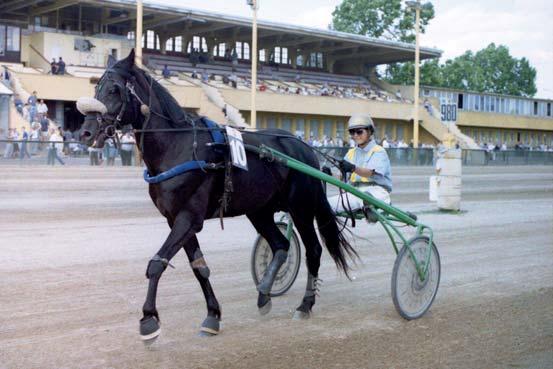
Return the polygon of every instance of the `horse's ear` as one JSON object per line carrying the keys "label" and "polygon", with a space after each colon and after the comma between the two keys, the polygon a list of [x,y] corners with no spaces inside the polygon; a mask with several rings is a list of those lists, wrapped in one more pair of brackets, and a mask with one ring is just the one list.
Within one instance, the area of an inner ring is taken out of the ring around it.
{"label": "horse's ear", "polygon": [[119,64],[125,67],[129,70],[134,66],[135,62],[135,53],[134,48],[133,48],[127,57],[119,62],[118,64]]}
{"label": "horse's ear", "polygon": [[108,57],[107,64],[107,68],[109,69],[113,67],[114,64],[115,66],[116,60],[111,54]]}

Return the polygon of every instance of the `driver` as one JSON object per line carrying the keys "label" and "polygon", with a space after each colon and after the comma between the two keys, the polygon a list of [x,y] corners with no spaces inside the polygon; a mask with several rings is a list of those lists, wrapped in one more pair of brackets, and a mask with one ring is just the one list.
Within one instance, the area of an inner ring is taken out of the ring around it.
{"label": "driver", "polygon": [[[351,148],[340,162],[340,168],[343,172],[352,173],[348,182],[362,192],[368,193],[377,199],[389,204],[391,203],[390,194],[392,189],[391,170],[389,158],[384,148],[377,144],[374,139],[375,126],[371,118],[368,114],[356,114],[350,117],[348,124],[348,130],[350,135],[355,142],[355,147]],[[329,202],[336,213],[345,211],[348,207],[353,211],[361,209],[364,205],[361,199],[349,193],[345,193],[342,197],[338,195],[329,198]]]}

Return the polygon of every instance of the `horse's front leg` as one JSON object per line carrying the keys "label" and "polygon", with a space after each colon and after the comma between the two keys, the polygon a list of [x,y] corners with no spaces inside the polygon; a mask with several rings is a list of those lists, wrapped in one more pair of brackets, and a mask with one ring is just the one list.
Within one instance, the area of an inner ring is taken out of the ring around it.
{"label": "horse's front leg", "polygon": [[197,237],[194,235],[183,247],[187,254],[192,269],[203,291],[207,306],[207,316],[201,325],[200,334],[202,336],[212,336],[218,334],[220,329],[221,311],[220,307],[209,281],[210,271],[200,249]]}
{"label": "horse's front leg", "polygon": [[140,321],[140,331],[141,339],[148,343],[154,342],[161,332],[159,320],[159,315],[156,306],[156,299],[158,283],[162,275],[170,261],[179,250],[181,246],[194,236],[196,231],[192,219],[194,219],[192,214],[185,212],[181,212],[176,218],[173,224],[170,234],[156,255],[149,261],[146,273],[146,276],[149,280],[148,290],[145,302],[143,306],[143,317]]}

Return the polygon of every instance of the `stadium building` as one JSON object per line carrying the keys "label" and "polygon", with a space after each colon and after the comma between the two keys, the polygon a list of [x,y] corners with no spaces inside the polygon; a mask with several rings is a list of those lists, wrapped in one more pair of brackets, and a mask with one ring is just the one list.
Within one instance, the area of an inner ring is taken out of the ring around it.
{"label": "stadium building", "polygon": [[[325,30],[308,28],[260,20],[258,24],[259,62],[257,88],[257,128],[276,127],[288,130],[306,138],[346,138],[346,121],[353,112],[368,112],[375,118],[378,136],[408,143],[413,139],[413,86],[392,86],[377,77],[376,66],[414,59],[414,45]],[[24,101],[33,90],[48,104],[50,119],[67,129],[78,130],[84,118],[76,111],[75,102],[80,96],[93,96],[96,79],[102,75],[109,57],[124,58],[135,45],[136,3],[128,0],[7,0],[0,3],[0,63],[10,75],[9,85],[14,94]],[[251,19],[163,5],[144,4],[142,45],[144,65],[175,97],[182,107],[221,122],[230,121],[247,125],[250,117],[250,69]],[[530,145],[553,145],[553,120],[551,114],[551,100],[533,99],[423,87],[421,91],[420,122],[420,143],[434,144],[451,132],[463,147],[474,148],[477,142],[505,142],[511,146],[518,142]],[[455,120],[443,119],[440,109],[442,102],[455,106]],[[10,125],[14,127],[28,124],[11,105]],[[62,57],[66,66],[63,75],[52,73],[50,63]],[[422,47],[421,59],[437,58],[442,54],[440,50]],[[167,66],[170,78],[163,78],[162,69]]]}

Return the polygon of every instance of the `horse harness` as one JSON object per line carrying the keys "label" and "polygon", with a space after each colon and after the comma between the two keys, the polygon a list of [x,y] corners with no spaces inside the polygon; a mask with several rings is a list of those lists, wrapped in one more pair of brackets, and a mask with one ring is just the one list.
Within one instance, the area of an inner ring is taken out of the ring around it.
{"label": "horse harness", "polygon": [[[223,131],[226,130],[216,123],[204,117],[197,120],[186,118],[187,122],[192,125],[193,139],[192,160],[185,162],[152,177],[146,168],[142,177],[148,184],[157,184],[193,170],[214,170],[225,169],[223,194],[220,200],[219,215],[221,226],[224,230],[223,217],[228,208],[233,190],[232,175],[232,164],[229,151],[225,150],[228,145],[228,141]],[[114,118],[103,116],[97,118],[99,122],[104,121],[109,124],[103,131],[110,138],[115,137],[119,146],[119,141],[115,132],[117,128],[124,130],[134,130],[131,124],[124,125],[120,123],[129,104],[135,114],[135,105],[131,103],[134,97],[140,104],[140,112],[145,118],[142,125],[139,149],[143,152],[144,133],[148,132],[148,126],[152,113],[170,122],[170,118],[152,109],[152,90],[153,78],[150,77],[149,90],[149,100],[147,105],[138,95],[131,80],[135,78],[129,74],[124,76],[127,80],[124,86],[110,75],[112,71],[108,70],[105,77],[100,80],[97,87],[97,94],[102,90],[104,78],[108,79],[119,89],[122,105],[118,115]],[[213,148],[216,152],[225,156],[224,162],[212,163],[197,159],[197,133],[199,129],[210,131],[212,142],[205,144]],[[197,127],[197,121],[206,126],[201,128]],[[123,71],[117,70],[120,75]]]}

